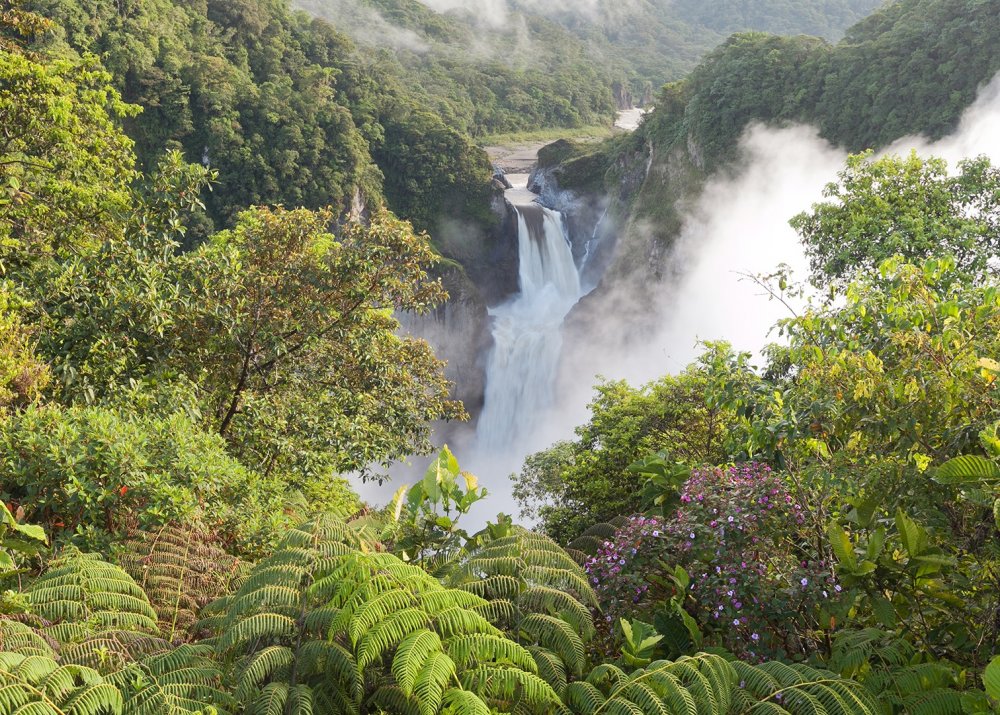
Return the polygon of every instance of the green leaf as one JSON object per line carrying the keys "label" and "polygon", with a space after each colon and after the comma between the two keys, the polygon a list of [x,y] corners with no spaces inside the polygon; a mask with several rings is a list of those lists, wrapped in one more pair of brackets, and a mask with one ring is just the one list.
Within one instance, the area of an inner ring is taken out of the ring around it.
{"label": "green leaf", "polygon": [[909,557],[913,558],[920,555],[926,543],[926,532],[916,522],[909,518],[906,514],[899,510],[896,515],[896,525],[899,532],[902,544]]}
{"label": "green leaf", "polygon": [[934,476],[934,480],[943,484],[973,484],[985,481],[989,482],[1000,481],[1000,467],[996,463],[979,456],[967,455],[950,460],[937,469]]}
{"label": "green leaf", "polygon": [[876,597],[872,599],[872,606],[875,616],[880,623],[887,628],[891,628],[895,627],[897,619],[895,610],[890,601],[882,597]]}
{"label": "green leaf", "polygon": [[827,534],[834,552],[840,562],[847,568],[853,572],[857,569],[857,560],[855,555],[850,537],[847,532],[834,521],[828,523]]}
{"label": "green leaf", "polygon": [[994,658],[984,671],[983,679],[986,692],[992,698],[996,700],[1000,700],[1000,656]]}
{"label": "green leaf", "polygon": [[47,537],[43,527],[38,525],[26,524],[14,524],[14,530],[30,538],[47,543]]}

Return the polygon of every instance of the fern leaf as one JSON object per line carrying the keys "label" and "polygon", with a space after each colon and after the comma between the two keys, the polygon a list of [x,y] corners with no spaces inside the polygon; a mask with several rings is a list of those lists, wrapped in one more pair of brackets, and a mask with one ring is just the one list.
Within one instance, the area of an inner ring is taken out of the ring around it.
{"label": "fern leaf", "polygon": [[515,642],[504,637],[488,634],[470,634],[456,637],[448,640],[446,647],[448,654],[459,666],[464,668],[483,663],[506,665],[512,665],[531,673],[537,673],[537,665],[531,653]]}
{"label": "fern leaf", "polygon": [[454,661],[443,652],[431,652],[416,679],[413,688],[413,693],[416,697],[421,715],[433,715],[440,709],[447,684],[456,673],[456,667]]}
{"label": "fern leaf", "polygon": [[423,666],[432,653],[441,651],[442,645],[440,638],[436,633],[427,629],[423,629],[410,634],[402,641],[395,655],[392,665],[392,672],[402,692],[407,696],[411,695],[418,675]]}
{"label": "fern leaf", "polygon": [[555,652],[565,663],[569,671],[578,676],[582,675],[585,662],[585,646],[581,638],[566,621],[555,617],[536,613],[525,617],[519,624],[522,632],[526,633],[531,642]]}

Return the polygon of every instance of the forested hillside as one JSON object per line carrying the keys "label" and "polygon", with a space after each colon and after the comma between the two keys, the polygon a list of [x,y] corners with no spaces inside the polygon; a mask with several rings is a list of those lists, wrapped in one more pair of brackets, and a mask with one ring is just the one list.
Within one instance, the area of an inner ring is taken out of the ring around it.
{"label": "forested hillside", "polygon": [[611,278],[628,281],[654,268],[649,257],[668,250],[680,231],[679,205],[698,192],[705,178],[734,160],[739,138],[754,121],[777,126],[798,121],[818,127],[823,138],[853,151],[880,147],[911,133],[937,138],[953,129],[963,110],[975,99],[977,91],[1000,70],[1000,26],[995,22],[998,3],[961,0],[896,0],[853,27],[839,44],[831,45],[815,38],[749,33],[735,35],[708,56],[685,80],[665,86],[657,96],[656,107],[636,133],[608,142],[601,147],[585,146],[550,157],[551,170],[563,186],[590,190],[603,184],[615,200],[613,211],[624,226]]}
{"label": "forested hillside", "polygon": [[606,109],[596,89],[614,86],[617,102],[650,102],[653,91],[665,82],[683,77],[707,51],[719,44],[732,32],[747,30],[816,35],[834,39],[879,4],[878,0],[734,3],[717,0],[709,2],[606,2],[565,3],[443,0],[296,0],[296,5],[326,19],[364,44],[389,49],[411,81],[423,88],[442,113],[474,134],[529,128],[551,123],[564,126],[599,120]]}
{"label": "forested hillside", "polygon": [[432,229],[442,213],[488,222],[489,161],[464,136],[414,100],[395,74],[360,63],[353,43],[327,24],[291,12],[284,3],[263,1],[184,3],[171,0],[141,0],[120,4],[74,0],[36,0],[27,5],[56,24],[35,42],[38,50],[70,57],[96,55],[125,101],[142,106],[142,111],[124,121],[125,130],[134,141],[140,168],[151,170],[167,148],[178,147],[187,160],[212,168],[219,175],[211,193],[205,195],[207,225],[192,227],[199,236],[231,224],[238,211],[252,204],[279,204],[317,208],[332,206],[339,213],[379,207],[384,201],[423,229]]}

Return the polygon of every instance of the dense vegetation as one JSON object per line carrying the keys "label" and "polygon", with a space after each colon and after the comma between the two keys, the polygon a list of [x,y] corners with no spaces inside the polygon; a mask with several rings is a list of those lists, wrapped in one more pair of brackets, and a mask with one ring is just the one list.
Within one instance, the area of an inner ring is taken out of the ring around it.
{"label": "dense vegetation", "polygon": [[[72,58],[92,55],[109,74],[122,99],[143,109],[124,121],[142,170],[152,172],[166,148],[178,148],[187,161],[213,168],[217,175],[212,191],[203,197],[208,214],[192,225],[189,240],[232,225],[240,211],[251,205],[283,205],[316,209],[332,206],[339,213],[387,204],[422,229],[433,229],[442,214],[488,223],[488,183],[492,174],[485,154],[436,115],[423,110],[398,76],[379,64],[363,62],[352,42],[327,24],[289,10],[286,3],[265,1],[184,3],[171,0],[141,0],[120,4],[72,0],[34,0],[26,4],[55,23],[35,40],[35,49]],[[406,157],[406,168],[388,160],[394,156]]]}
{"label": "dense vegetation", "polygon": [[[1000,412],[998,406],[1000,291],[995,271],[984,269],[997,261],[993,172],[985,158],[967,162],[956,179],[948,179],[940,159],[853,156],[825,201],[795,220],[815,257],[813,279],[831,290],[779,325],[786,344],[772,346],[761,370],[723,344],[709,345],[701,360],[685,371],[637,388],[620,382],[599,385],[589,423],[577,429],[577,438],[530,457],[517,480],[517,497],[540,517],[544,531],[588,557],[585,563],[606,614],[639,621],[658,645],[649,652],[672,657],[712,643],[740,656],[812,662],[865,683],[888,712],[980,712],[957,694],[1000,650]],[[799,291],[783,277],[760,283],[780,300]],[[945,189],[948,181],[959,182],[974,194]]]}
{"label": "dense vegetation", "polygon": [[612,88],[616,103],[651,102],[653,89],[685,75],[704,53],[721,43],[729,33],[746,29],[835,38],[878,5],[877,0],[802,1],[794,3],[771,0],[749,4],[724,1],[617,3],[604,0],[587,3],[503,2],[486,3],[424,0],[296,0],[296,5],[326,19],[364,45],[380,48],[400,66],[399,71],[426,93],[425,99],[440,113],[474,135],[548,126],[573,126],[605,119]]}
{"label": "dense vegetation", "polygon": [[[463,416],[428,345],[399,335],[398,311],[427,312],[447,298],[431,272],[440,260],[426,235],[375,205],[360,221],[335,194],[315,208],[241,207],[220,231],[207,222],[201,197],[225,173],[131,140],[141,116],[97,58],[68,55],[44,18],[4,5],[0,26],[0,713],[15,715],[299,715],[555,713],[559,715],[989,713],[1000,709],[1000,290],[996,276],[996,172],[984,159],[967,162],[953,181],[936,160],[853,158],[825,203],[796,218],[821,280],[834,290],[780,325],[788,341],[771,349],[763,370],[719,343],[686,371],[638,389],[620,382],[603,385],[579,437],[531,458],[517,485],[547,533],[528,532],[503,515],[471,535],[462,520],[488,494],[446,449],[381,512],[361,504],[340,475],[378,477],[381,464],[430,449],[430,424]],[[435,153],[462,149],[406,112],[379,125],[390,162],[414,125]],[[375,156],[348,111],[343,141]],[[288,45],[244,55],[282,64]],[[222,12],[268,7],[248,2],[194,7]],[[408,187],[391,176],[380,187],[400,202]],[[149,5],[118,2],[112,24]],[[774,296],[794,289],[779,279]]]}

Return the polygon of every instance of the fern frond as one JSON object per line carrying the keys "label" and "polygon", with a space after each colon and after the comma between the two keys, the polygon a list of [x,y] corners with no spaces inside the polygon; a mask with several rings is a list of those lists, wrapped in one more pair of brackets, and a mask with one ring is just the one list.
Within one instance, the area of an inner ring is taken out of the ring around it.
{"label": "fern frond", "polygon": [[578,676],[582,675],[586,659],[584,642],[570,624],[559,618],[538,613],[534,613],[522,619],[519,625],[522,633],[526,634],[526,639],[533,644],[541,646],[558,654],[567,667],[568,671]]}
{"label": "fern frond", "polygon": [[513,576],[500,574],[489,576],[466,583],[462,583],[459,587],[487,600],[504,599],[508,600],[516,598],[523,588],[522,581]]}
{"label": "fern frond", "polygon": [[247,702],[253,694],[259,691],[263,684],[275,676],[284,675],[295,661],[295,655],[291,648],[282,646],[269,646],[251,655],[241,669],[237,677],[237,685],[234,695],[239,702]]}
{"label": "fern frond", "polygon": [[243,565],[215,543],[216,539],[206,530],[193,523],[187,525],[169,524],[151,532],[137,531],[126,540],[117,554],[116,560],[136,581],[147,595],[157,614],[161,632],[171,642],[191,637],[190,629],[197,621],[197,613],[202,607],[228,590],[234,577]]}
{"label": "fern frond", "polygon": [[[59,660],[64,663],[83,665],[105,673],[113,672],[149,656],[169,650],[171,645],[163,639],[143,633],[127,630],[106,631],[99,633],[87,632],[84,627],[76,638],[63,638],[59,654]],[[59,632],[54,627],[53,632]]]}
{"label": "fern frond", "polygon": [[46,638],[38,629],[16,620],[0,617],[0,652],[10,652],[25,655],[34,655],[54,658],[58,642],[53,639]]}
{"label": "fern frond", "polygon": [[405,608],[389,615],[366,632],[357,645],[357,653],[358,667],[363,670],[379,659],[391,648],[401,642],[404,638],[412,633],[426,629],[430,622],[430,616],[423,610],[416,608]]}
{"label": "fern frond", "polygon": [[563,698],[564,703],[575,713],[595,713],[606,701],[606,697],[595,685],[586,681],[580,681],[569,684],[566,688]]}
{"label": "fern frond", "polygon": [[[48,570],[25,591],[34,613],[52,624],[64,623],[75,625],[86,623],[88,627],[96,631],[116,629],[157,633],[157,615],[144,592],[125,571],[93,554],[85,554],[69,547],[60,557],[52,561]],[[57,634],[58,630],[47,627],[44,631]]]}
{"label": "fern frond", "polygon": [[490,633],[498,635],[502,633],[476,612],[459,606],[454,606],[432,614],[433,623],[436,630],[445,638],[464,634],[479,633]]}
{"label": "fern frond", "polygon": [[504,668],[485,666],[480,667],[465,671],[460,677],[463,687],[486,699],[508,703],[517,699],[522,700],[532,706],[556,705],[561,701],[550,685],[536,675],[512,668]]}
{"label": "fern frond", "polygon": [[285,707],[288,700],[289,690],[288,684],[283,682],[271,682],[260,691],[257,698],[246,708],[247,715],[284,715]]}
{"label": "fern frond", "polygon": [[732,664],[743,686],[738,693],[741,705],[750,712],[758,712],[765,708],[770,711],[786,713],[817,713],[821,715],[876,715],[882,711],[873,695],[858,682],[842,679],[836,674],[811,668],[807,666],[770,662],[755,666],[736,661]]}
{"label": "fern frond", "polygon": [[183,644],[165,653],[149,657],[127,667],[108,679],[127,695],[124,708],[127,715],[180,715],[186,713],[201,713],[206,706],[211,705],[224,712],[229,709],[232,700],[221,688],[222,674],[216,663],[211,658],[211,650],[204,646]]}
{"label": "fern frond", "polygon": [[382,712],[394,715],[420,715],[419,707],[415,696],[405,694],[399,687],[388,685],[377,689],[370,699],[370,703],[375,706]]}
{"label": "fern frond", "polygon": [[70,712],[80,715],[121,715],[124,703],[120,690],[106,681],[96,671],[76,665],[60,665],[50,658],[42,656],[29,656],[13,653],[0,653],[0,712],[33,715],[63,715]]}
{"label": "fern frond", "polygon": [[434,715],[441,706],[446,688],[450,680],[456,673],[456,667],[454,661],[443,652],[433,652],[429,656],[420,671],[413,685],[413,693],[416,697],[421,715]]}
{"label": "fern frond", "polygon": [[593,620],[590,610],[566,592],[544,586],[531,586],[519,597],[518,604],[523,611],[534,613],[542,613],[554,616],[558,616],[569,623],[584,641],[588,641],[594,637],[595,631]]}
{"label": "fern frond", "polygon": [[296,662],[298,670],[303,674],[319,678],[324,682],[340,685],[336,692],[341,693],[345,702],[350,701],[356,709],[363,697],[363,681],[361,671],[353,654],[337,642],[322,640],[308,640],[298,649]]}
{"label": "fern frond", "polygon": [[394,658],[392,666],[392,672],[402,692],[407,696],[411,695],[418,675],[423,666],[432,653],[441,651],[442,645],[440,637],[435,633],[427,629],[423,629],[412,633],[401,642]]}
{"label": "fern frond", "polygon": [[535,661],[538,674],[558,693],[563,693],[567,685],[567,675],[565,665],[557,655],[546,649],[535,646],[527,648]]}
{"label": "fern frond", "polygon": [[448,710],[455,715],[490,715],[491,712],[489,706],[475,694],[468,691],[456,689],[451,689],[444,695],[444,705]]}
{"label": "fern frond", "polygon": [[296,623],[294,619],[284,615],[272,613],[260,613],[240,620],[222,634],[218,644],[218,649],[223,652],[235,649],[253,641],[265,640],[269,641],[286,639],[293,637],[296,631]]}
{"label": "fern frond", "polygon": [[531,653],[516,642],[500,636],[487,634],[460,635],[447,641],[446,650],[452,659],[462,668],[470,667],[480,664],[489,664],[512,665],[531,673],[537,673],[537,665]]}
{"label": "fern frond", "polygon": [[505,599],[501,599],[481,604],[470,609],[482,616],[492,624],[497,627],[507,631],[513,630],[515,624],[517,619],[518,612],[514,603]]}

